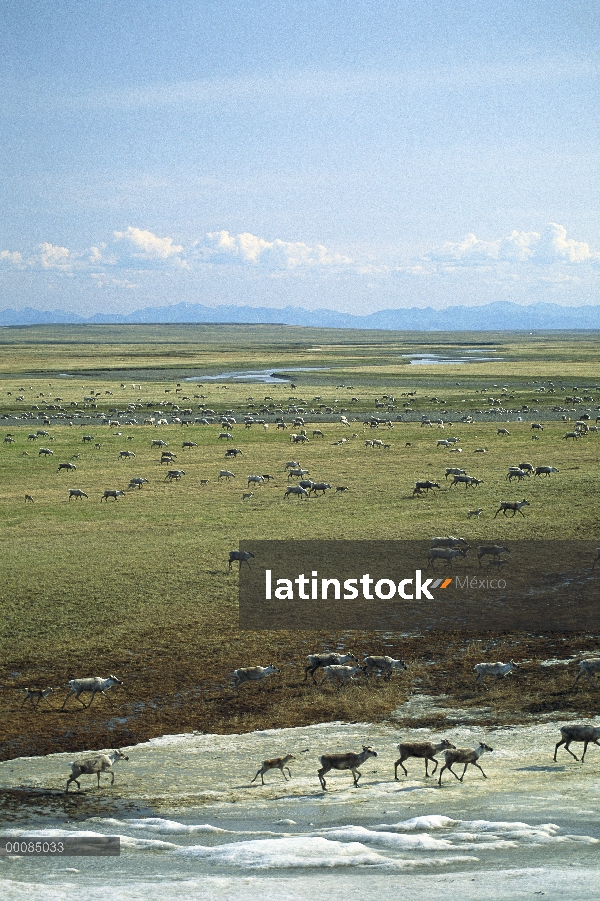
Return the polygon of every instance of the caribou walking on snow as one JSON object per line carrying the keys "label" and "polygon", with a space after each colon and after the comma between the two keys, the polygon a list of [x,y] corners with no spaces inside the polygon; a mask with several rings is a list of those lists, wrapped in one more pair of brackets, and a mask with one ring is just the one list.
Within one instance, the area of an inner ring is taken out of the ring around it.
{"label": "caribou walking on snow", "polygon": [[74,781],[79,789],[81,788],[78,777],[84,774],[97,775],[98,785],[98,789],[100,786],[100,774],[111,769],[111,785],[114,785],[114,773],[111,767],[120,760],[129,760],[128,756],[118,750],[113,750],[105,754],[101,754],[91,757],[79,762],[72,763],[71,767],[72,771],[71,775],[67,781],[65,791],[68,791],[69,784]]}
{"label": "caribou walking on snow", "polygon": [[258,777],[260,774],[262,783],[264,786],[264,774],[268,771],[274,769],[280,769],[285,781],[287,781],[287,777],[285,775],[285,768],[292,779],[291,771],[287,765],[290,760],[294,760],[297,758],[292,754],[286,754],[284,757],[274,758],[263,761],[261,766],[255,776],[251,781],[252,784]]}
{"label": "caribou walking on snow", "polygon": [[377,754],[372,747],[363,745],[363,750],[359,754],[351,752],[341,753],[325,754],[320,757],[321,768],[318,770],[318,774],[322,789],[326,791],[326,782],[324,777],[331,769],[342,770],[351,770],[354,781],[354,786],[358,788],[358,782],[361,775],[357,767],[364,763],[369,757],[377,757]]}

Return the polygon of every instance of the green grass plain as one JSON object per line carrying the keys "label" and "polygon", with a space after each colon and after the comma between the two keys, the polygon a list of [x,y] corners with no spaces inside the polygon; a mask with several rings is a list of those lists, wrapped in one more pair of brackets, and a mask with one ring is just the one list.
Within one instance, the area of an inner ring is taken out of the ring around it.
{"label": "green grass plain", "polygon": [[[449,669],[476,662],[482,646],[461,635],[400,640],[396,635],[240,632],[237,626],[237,571],[228,572],[228,552],[244,539],[304,538],[393,539],[459,534],[474,542],[523,538],[600,538],[600,432],[575,441],[562,438],[569,427],[552,408],[562,406],[573,421],[587,409],[594,424],[600,402],[600,365],[597,334],[417,334],[350,332],[266,326],[100,326],[0,329],[0,416],[35,412],[36,419],[5,419],[0,434],[1,684],[0,728],[7,743],[4,756],[133,741],[187,728],[227,731],[334,719],[383,717],[405,700],[416,678],[425,686]],[[301,683],[305,653],[340,644],[373,653],[391,653],[411,659],[411,676],[370,690],[318,691]],[[66,739],[64,716],[17,709],[15,690],[28,685],[64,685],[69,677],[113,673],[126,678],[127,694],[112,695],[126,714],[119,723],[107,701],[70,715]],[[199,406],[236,411],[233,444],[244,452],[237,460],[227,462],[218,424],[156,427],[140,423],[156,409],[171,417],[173,402],[200,416]],[[257,425],[244,429],[243,411],[257,413],[266,396],[286,409],[294,396],[296,405],[333,414],[304,414],[310,441],[304,446],[290,444],[289,433]],[[438,429],[394,420],[410,403],[414,416],[446,417],[442,411],[488,411],[493,397],[512,410],[531,408],[520,423],[491,413],[484,421]],[[529,693],[518,695],[508,682],[496,690],[496,715],[515,708],[533,711],[546,704],[586,704],[586,692],[564,696],[562,683],[553,700],[532,672]],[[296,458],[312,477],[351,489],[306,501],[285,498],[284,462]],[[233,667],[272,661],[284,667],[284,677],[259,693],[252,685],[235,695],[227,685]],[[242,369],[282,369],[296,383],[187,382],[183,379]],[[474,348],[495,351],[495,362],[410,367],[406,353],[462,354]],[[538,654],[596,649],[598,636],[547,636]],[[486,647],[498,651],[494,659],[535,651],[529,636],[486,636]],[[554,466],[560,473],[511,485],[506,480],[507,467],[524,461]],[[167,441],[185,475],[178,483],[165,481],[166,469],[150,442],[157,437]],[[126,409],[129,403],[145,405],[133,414],[138,424],[110,428],[88,417]],[[444,467],[457,465],[484,480],[479,489],[449,488]],[[492,519],[501,501],[525,497],[531,502],[524,517]],[[265,473],[275,477],[242,502],[248,475]],[[374,412],[393,419],[393,429],[364,430],[363,420]],[[416,479],[434,479],[443,487],[427,497],[411,496]],[[465,705],[478,703],[468,668],[458,681]],[[462,454],[435,447],[438,438],[459,435]],[[125,498],[99,502],[106,487],[125,490]],[[367,448],[364,441],[375,436],[391,444],[389,451]],[[545,424],[538,441],[532,441],[532,416]],[[56,419],[59,406],[67,416],[82,411],[85,421]],[[149,479],[141,490],[127,490],[130,477]],[[90,498],[68,501],[69,488],[81,488]],[[221,467],[237,474],[231,482],[217,481]],[[74,462],[76,472],[56,472],[61,462]],[[467,509],[482,507],[482,517],[468,521]],[[51,433],[34,441],[27,437],[40,427]],[[119,460],[121,450],[134,451],[135,459]],[[574,393],[583,398],[579,405],[564,403]],[[338,419],[342,415],[355,420],[348,430]],[[312,428],[321,428],[326,437],[311,439]],[[39,456],[40,445],[53,449],[50,457]],[[182,441],[193,441],[199,446],[183,451]],[[392,411],[382,396],[395,396]],[[511,436],[496,434],[505,425]]]}

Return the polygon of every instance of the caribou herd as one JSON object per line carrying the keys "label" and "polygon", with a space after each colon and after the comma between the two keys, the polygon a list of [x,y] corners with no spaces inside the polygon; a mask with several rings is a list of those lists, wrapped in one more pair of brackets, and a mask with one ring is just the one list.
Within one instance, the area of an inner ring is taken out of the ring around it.
{"label": "caribou herd", "polygon": [[[298,460],[284,464],[288,482],[295,478],[300,481],[295,485],[287,485],[283,494],[284,501],[295,497],[298,501],[325,495],[332,487],[329,481],[309,476],[309,468],[302,468]],[[510,484],[541,477],[545,480],[560,472],[557,467],[547,464],[533,465],[527,461],[508,467],[505,479]],[[233,441],[236,420],[231,409],[221,416],[202,405],[205,416],[194,420],[195,424],[208,425],[218,422],[223,430],[216,435],[217,440]],[[451,476],[450,488],[478,489],[485,481],[464,468],[454,466],[445,468],[445,481]],[[312,440],[326,438],[322,429],[313,429],[309,440],[304,416],[296,415],[291,424],[296,430],[285,440],[294,444],[306,445]],[[532,503],[524,497],[520,500],[501,500],[493,518],[501,513],[514,519],[516,515],[525,516],[524,509]],[[438,479],[417,479],[412,492],[412,497],[426,497],[442,490]],[[455,435],[437,439],[434,446],[450,453],[463,453],[462,438]],[[162,438],[152,438],[150,448],[159,448],[161,453],[160,463],[173,464],[178,455],[168,450],[168,442]],[[157,427],[171,424],[190,425],[191,421],[175,416],[170,421],[157,413],[143,422]],[[587,435],[597,427],[589,426],[584,415],[575,425],[575,429],[562,437],[576,439]],[[364,430],[383,426],[394,429],[393,421],[369,415],[363,424]],[[260,486],[272,480],[272,476],[254,473],[246,476],[248,486]],[[377,439],[370,439],[365,442],[366,448],[391,450],[393,444]],[[126,495],[123,489],[111,488],[105,490],[99,500],[117,499]],[[163,481],[178,483],[185,474],[184,470],[170,468]],[[248,413],[244,419],[245,430],[258,422],[268,429],[268,423]],[[217,482],[235,480],[235,473],[229,470],[218,470]],[[88,498],[88,493],[80,488],[69,490],[69,500]],[[136,453],[130,449],[118,451],[118,460],[136,460]],[[240,447],[226,447],[225,458],[236,458],[244,452]],[[77,468],[74,463],[62,462],[58,464],[58,472],[65,471],[75,472]],[[130,480],[128,488],[140,488],[149,479],[138,477]],[[187,440],[181,443],[182,450],[190,451],[198,447],[198,442]],[[53,438],[46,430],[39,430],[28,437],[35,440],[39,437]],[[341,415],[339,421],[345,429],[358,419],[349,420],[346,415]],[[359,435],[355,433],[332,443],[336,445],[347,443]],[[483,507],[467,512],[468,518],[482,516]],[[40,456],[51,456],[54,452],[46,446],[37,451]],[[542,423],[533,422],[530,429],[540,432],[545,431]],[[497,429],[498,436],[511,437],[508,429],[502,427]],[[91,446],[93,435],[83,435],[82,442]],[[288,427],[281,416],[276,421],[278,429]],[[432,420],[424,414],[420,425],[432,425]],[[460,423],[473,424],[473,416],[464,416]],[[338,494],[348,490],[348,486],[337,486],[334,493]],[[119,427],[119,420],[107,420],[109,427]],[[242,495],[243,501],[258,497],[247,492]],[[475,448],[474,453],[487,453],[488,447]],[[14,436],[11,432],[4,440],[14,443]],[[444,420],[436,419],[439,428],[444,428]],[[210,479],[200,479],[200,485],[207,485]],[[31,495],[27,494],[25,499],[30,501]],[[433,555],[441,560],[445,556]],[[411,442],[407,442],[405,447],[411,447]],[[183,412],[191,415],[191,409]],[[375,406],[385,404],[378,401]]]}
{"label": "caribou herd", "polygon": [[[310,674],[315,685],[329,683],[345,686],[352,684],[359,673],[367,680],[374,673],[389,681],[394,671],[408,671],[405,661],[390,656],[366,655],[361,666],[353,653],[320,652],[308,655],[308,663],[304,668],[304,683]],[[394,779],[398,781],[398,766],[408,778],[405,761],[414,758],[424,760],[426,778],[434,776],[439,765],[436,755],[443,752],[444,762],[439,772],[437,783],[441,787],[443,773],[447,770],[462,784],[468,766],[473,765],[487,778],[479,762],[483,752],[491,753],[494,749],[482,741],[475,747],[458,748],[446,738],[434,742],[426,741],[403,741],[397,746],[400,754],[394,765]],[[359,766],[379,755],[371,745],[363,745],[362,752],[349,751],[324,753],[319,756],[320,767],[317,773],[322,790],[327,791],[326,775],[332,770],[347,770],[352,774],[354,787],[358,787],[361,774]],[[97,693],[109,700],[107,693],[116,686],[122,687],[124,681],[111,674],[108,678],[96,677],[69,680],[69,690],[60,709],[64,711],[71,696],[85,709],[89,709]],[[74,762],[66,786],[66,792],[73,781],[80,788],[80,775],[96,775],[99,789],[101,773],[108,773],[114,785],[113,764],[130,758],[120,749],[96,754]],[[561,727],[561,740],[556,743],[553,760],[557,761],[557,752],[562,746],[576,761],[580,761],[570,748],[571,743],[583,743],[583,750],[580,762],[584,762],[589,743],[600,746],[600,727],[587,724],[572,724]],[[272,676],[281,675],[281,670],[271,663],[267,666],[240,667],[233,671],[232,689],[237,692],[244,683],[256,682],[260,690],[264,681]],[[521,665],[512,660],[507,663],[478,662],[474,667],[476,682],[486,688],[484,678],[492,676],[495,684]],[[264,760],[250,783],[255,783],[259,775],[264,786],[264,774],[278,768],[285,780],[293,778],[288,765],[297,756],[288,753],[282,756]],[[578,680],[584,675],[594,689],[598,687],[592,680],[592,676],[600,672],[600,657],[580,660],[578,666],[579,672],[572,687],[576,687]],[[43,689],[26,688],[22,708],[27,701],[36,710],[42,700],[49,704],[48,698],[54,689],[47,687]],[[457,762],[464,765],[460,777],[452,768]],[[91,696],[87,705],[79,698],[84,692]],[[315,672],[323,670],[323,679],[317,684]],[[430,762],[434,768],[429,772]]]}
{"label": "caribou herd", "polygon": [[[330,492],[336,496],[349,491],[349,485],[336,486],[332,491],[332,482],[314,476],[296,460],[283,464],[288,483],[284,488],[282,499],[302,501],[325,496]],[[538,466],[526,461],[508,467],[504,481],[509,483],[533,480],[545,481],[561,473],[557,467],[544,463]],[[215,434],[217,441],[233,441],[236,420],[231,409],[220,415],[202,405],[204,416],[193,421],[200,425],[220,424],[222,431]],[[459,498],[461,487],[470,492],[484,484],[484,480],[464,467],[450,466],[445,468],[445,481],[451,480],[449,486]],[[525,509],[533,504],[524,496],[522,499],[499,500],[499,507],[489,510],[495,520],[501,512],[504,518],[526,517]],[[262,490],[255,495],[254,489],[273,483],[273,476],[255,472],[245,476],[248,491],[241,494],[242,500],[257,505],[265,495]],[[315,427],[309,440],[304,416],[296,414],[291,425],[296,429],[285,441],[306,446],[312,440],[325,438],[325,432]],[[425,498],[443,493],[440,477],[416,479],[412,492],[413,498]],[[430,553],[427,564],[432,566],[438,561],[450,566],[452,561],[466,555],[463,549],[457,547]],[[434,440],[435,448],[451,453],[463,453],[461,436],[454,435]],[[150,445],[161,450],[160,464],[166,463],[173,467],[178,455],[168,449],[168,442],[162,438],[152,438]],[[588,425],[589,416],[585,415],[576,422],[574,430],[563,437],[577,439],[585,436],[598,429]],[[163,427],[171,424],[190,425],[191,421],[175,416],[170,421],[157,413],[143,423]],[[369,415],[362,425],[364,429],[383,427],[394,429],[393,421]],[[100,501],[116,501],[127,496],[122,488],[109,487],[101,494]],[[184,469],[169,468],[163,481],[179,483],[185,475]],[[393,445],[378,438],[365,441],[366,448],[391,450]],[[69,488],[68,500],[89,499],[89,489]],[[257,423],[268,429],[268,423],[248,413],[244,419],[245,430]],[[219,469],[216,482],[228,482],[236,478],[235,471]],[[150,481],[139,476],[129,479],[128,490],[140,489]],[[136,453],[130,449],[118,451],[118,460],[136,460]],[[226,447],[225,457],[235,459],[244,452],[238,447]],[[77,466],[72,462],[60,462],[57,471],[77,472]],[[467,518],[479,518],[486,512],[484,506],[466,511]],[[341,415],[338,422],[348,430],[357,419]],[[189,452],[198,447],[198,442],[187,440],[181,443],[182,450]],[[47,431],[39,430],[29,435],[29,440],[44,437],[53,440]],[[360,437],[356,432],[332,443],[336,446]],[[510,438],[511,434],[505,427],[497,428],[498,437]],[[38,450],[39,456],[51,456],[54,452],[46,446]],[[531,429],[540,433],[545,431],[542,423],[532,422]],[[89,446],[94,439],[89,433],[80,440]],[[432,425],[432,420],[424,414],[420,426]],[[277,428],[288,428],[281,416],[276,420]],[[473,424],[473,416],[463,416],[461,423]],[[472,453],[486,453],[489,447],[478,447]],[[204,477],[198,481],[201,486],[209,485],[210,479]],[[109,420],[109,427],[119,427],[119,420]],[[444,420],[435,419],[439,428],[444,428]],[[33,497],[26,493],[25,502],[33,502]],[[14,444],[14,436],[11,432],[7,437]],[[294,484],[288,484],[294,479],[299,480]],[[494,558],[494,564],[503,562]],[[191,415],[191,409],[183,412]],[[361,488],[366,480],[361,479]],[[288,504],[288,509],[297,506]]]}
{"label": "caribou herd", "polygon": [[[308,683],[309,674],[315,686],[354,691],[366,686],[373,677],[384,685],[390,682],[394,673],[402,674],[408,667],[402,659],[384,655],[366,655],[361,662],[353,653],[317,652],[308,655],[303,682]],[[398,767],[408,776],[405,761],[415,758],[424,761],[426,778],[437,773],[439,762],[435,755],[443,753],[444,760],[437,781],[441,787],[443,773],[447,770],[461,783],[469,766],[474,766],[487,778],[479,762],[482,755],[494,750],[481,740],[475,748],[456,748],[446,737],[436,741],[403,741],[398,746],[400,756],[394,764],[394,778],[398,780]],[[485,481],[464,468],[452,466],[445,468],[445,477],[423,478],[415,482],[412,496],[416,499],[440,496],[449,489],[448,496],[471,496]],[[319,757],[318,779],[323,790],[327,789],[326,775],[333,771],[349,771],[357,788],[361,774],[359,767],[379,755],[371,745],[365,744],[360,751],[322,753]],[[282,498],[302,500],[326,496],[332,486],[327,480],[310,478],[310,471],[295,460],[284,463],[283,474],[288,478]],[[114,675],[71,679],[60,712],[67,712],[67,701],[72,698],[84,709],[90,708],[97,694],[112,704],[108,692],[124,683]],[[80,775],[96,775],[99,788],[101,773],[107,773],[114,784],[113,764],[130,758],[117,749],[73,762],[66,788],[74,781],[80,789]],[[447,536],[432,539],[427,556],[427,566],[434,568],[438,563],[448,568],[465,558],[472,549],[464,538]],[[551,484],[559,469],[551,465],[522,462],[509,466],[502,483]],[[583,743],[582,764],[590,743],[600,746],[600,727],[575,724],[561,727],[561,739],[554,748],[554,762],[560,746],[575,759],[580,760],[569,748],[572,743]],[[483,661],[474,665],[474,687],[490,691],[485,679],[493,679],[492,687],[523,666],[511,659],[508,663]],[[256,683],[260,692],[267,679],[281,675],[281,669],[272,664],[239,667],[233,670],[231,686],[237,693],[245,683]],[[483,543],[475,548],[478,565],[510,565],[510,548],[499,544]],[[594,677],[600,673],[600,656],[578,660],[578,672],[570,689],[575,689],[582,676],[593,690],[600,687]],[[297,758],[293,753],[263,760],[251,783],[272,770],[279,770],[284,780],[292,777],[288,764]],[[524,509],[533,505],[525,498],[500,501],[492,518],[525,516]],[[293,422],[295,429],[286,442],[304,447],[312,440],[326,438],[322,430],[313,428],[311,440],[307,435],[302,418]],[[49,699],[55,688],[28,688],[21,706],[29,703],[36,712],[41,702],[53,709]],[[380,465],[385,467],[393,456],[391,443],[369,438],[365,443],[369,453],[376,450]],[[464,449],[458,436],[438,439],[435,445],[442,457],[449,453],[461,454]],[[160,464],[174,465],[178,455],[167,450],[167,441],[153,438],[150,446],[161,450]],[[594,430],[581,419],[562,439],[574,443]],[[255,473],[246,476],[247,486],[259,489],[259,496],[273,479],[271,475]],[[232,442],[235,418],[221,418],[217,441]],[[242,549],[229,552],[229,571],[234,563],[250,566],[255,554]],[[117,500],[126,496],[124,490],[109,487],[103,491],[99,501]],[[168,468],[164,482],[178,482],[187,474],[181,469]],[[392,430],[393,422],[372,417],[363,426],[370,429],[382,425]],[[68,501],[88,499],[88,494],[82,488],[70,488]],[[146,478],[135,477],[129,480],[128,489],[141,489],[150,482]],[[496,430],[507,448],[515,438],[505,427]],[[236,476],[234,472],[220,469],[216,481],[229,483]],[[244,452],[239,448],[227,447],[224,457],[234,461]],[[77,466],[71,462],[59,462],[57,472],[77,472]],[[188,460],[198,445],[192,441],[183,441],[182,448]],[[117,460],[136,460],[136,452],[121,449]],[[38,450],[38,457],[50,458],[54,451],[44,446]],[[479,519],[485,508],[468,510],[468,518]],[[29,435],[29,440],[50,436],[41,430]],[[335,488],[334,495],[349,492],[349,485],[342,485]],[[254,421],[268,428],[264,420],[247,420],[244,425],[248,430]],[[344,428],[352,427],[346,415],[339,420]],[[531,430],[544,432],[542,423],[532,423]],[[461,776],[452,769],[457,762],[464,766]],[[84,435],[81,442],[90,446],[94,436]],[[349,432],[336,446],[352,440]],[[14,444],[13,434],[3,439],[6,444]],[[79,698],[83,693],[90,696],[87,705]],[[473,450],[477,454],[488,453],[486,447]],[[244,493],[243,499],[253,499],[254,493]],[[591,569],[600,559],[599,547]],[[33,496],[25,494],[26,502],[33,502]],[[158,419],[158,424],[167,425],[167,419]],[[113,420],[108,425],[118,427],[120,422]],[[323,676],[318,682],[315,676],[320,670]],[[278,422],[277,428],[286,428],[286,423]],[[464,423],[472,423],[472,417],[465,417]],[[431,425],[431,421],[424,419],[421,425]],[[437,420],[439,429],[444,427],[443,421]],[[257,690],[250,685],[244,691]]]}

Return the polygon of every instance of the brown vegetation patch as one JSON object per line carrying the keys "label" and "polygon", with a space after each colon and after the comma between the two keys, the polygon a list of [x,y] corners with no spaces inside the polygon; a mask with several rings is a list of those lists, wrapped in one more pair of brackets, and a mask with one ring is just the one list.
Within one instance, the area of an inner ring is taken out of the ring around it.
{"label": "brown vegetation patch", "polygon": [[[598,636],[571,634],[526,635],[514,633],[473,638],[456,633],[430,633],[425,636],[402,637],[379,633],[347,633],[343,634],[242,632],[232,628],[194,636],[185,630],[162,631],[159,642],[154,634],[134,647],[118,650],[99,648],[90,673],[88,654],[71,650],[62,659],[7,660],[2,667],[0,701],[0,759],[132,745],[161,735],[197,731],[222,734],[272,728],[292,727],[327,721],[376,722],[389,718],[410,696],[431,695],[436,703],[410,719],[410,725],[441,728],[457,723],[457,711],[489,709],[475,721],[483,726],[523,722],[538,714],[555,714],[559,718],[570,719],[597,715],[597,693],[582,681],[571,691],[577,664],[540,667],[542,659],[563,659],[597,652]],[[409,664],[408,672],[393,675],[390,683],[376,676],[339,689],[330,686],[318,687],[303,679],[307,653],[343,649],[361,658],[369,653],[400,656]],[[112,673],[125,680],[123,689],[113,688],[107,699],[97,696],[91,708],[83,709],[71,698],[64,713],[60,711],[69,678]],[[522,667],[487,691],[475,685],[473,665],[480,661],[507,660],[513,657]],[[236,692],[231,686],[231,673],[236,666],[273,663],[282,671],[259,685],[247,682]],[[24,696],[18,689],[46,685],[56,687],[48,705],[20,707]],[[396,718],[399,727],[409,725],[405,717]]]}

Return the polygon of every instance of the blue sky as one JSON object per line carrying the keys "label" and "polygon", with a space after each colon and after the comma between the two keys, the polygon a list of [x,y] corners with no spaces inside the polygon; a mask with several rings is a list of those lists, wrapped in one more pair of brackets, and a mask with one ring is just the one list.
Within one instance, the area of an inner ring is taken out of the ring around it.
{"label": "blue sky", "polygon": [[185,302],[318,307],[365,313],[391,307],[547,301],[571,305],[600,303],[599,5],[591,0],[517,0],[410,2],[226,0],[0,0],[1,43],[0,64],[0,308],[29,306],[78,312],[126,312],[145,306]]}

